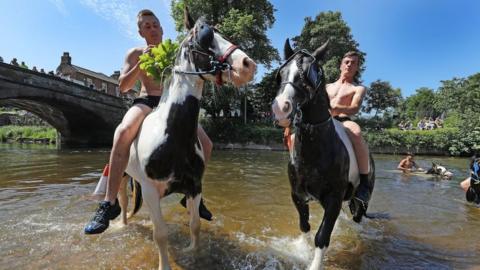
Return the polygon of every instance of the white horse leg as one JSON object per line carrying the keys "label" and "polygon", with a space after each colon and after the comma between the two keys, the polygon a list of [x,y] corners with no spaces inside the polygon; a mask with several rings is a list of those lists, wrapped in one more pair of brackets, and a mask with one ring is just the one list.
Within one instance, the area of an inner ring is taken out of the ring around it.
{"label": "white horse leg", "polygon": [[190,229],[191,241],[190,246],[183,250],[185,251],[190,251],[195,250],[198,246],[199,242],[200,224],[199,210],[199,206],[201,199],[201,194],[199,194],[194,197],[196,198],[191,198],[191,197],[187,199],[187,207],[190,217]]}
{"label": "white horse leg", "polygon": [[309,270],[319,270],[323,269],[323,265],[324,255],[326,251],[327,247],[325,247],[321,249],[318,247],[316,247],[315,250],[314,258],[309,268]]}
{"label": "white horse leg", "polygon": [[151,219],[154,225],[153,233],[153,237],[156,243],[159,250],[159,270],[170,270],[170,266],[168,262],[168,252],[167,247],[168,233],[166,224],[164,220],[161,212],[160,201],[160,195],[155,187],[155,185],[152,181],[146,180],[148,181],[142,181],[142,191],[145,201],[148,205]]}
{"label": "white horse leg", "polygon": [[121,221],[123,225],[127,225],[127,221],[128,203],[127,189],[129,177],[130,176],[126,175],[122,177],[122,179],[119,190],[118,197],[119,202],[121,209]]}

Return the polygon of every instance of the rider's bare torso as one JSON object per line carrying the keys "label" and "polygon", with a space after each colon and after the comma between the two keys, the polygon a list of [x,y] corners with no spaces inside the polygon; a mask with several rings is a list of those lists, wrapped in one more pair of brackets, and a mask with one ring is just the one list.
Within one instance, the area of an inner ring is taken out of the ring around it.
{"label": "rider's bare torso", "polygon": [[[356,93],[360,91],[365,87],[351,83],[346,82],[342,82],[339,80],[335,82],[326,85],[326,90],[330,99],[330,103],[333,108],[334,103],[338,105],[351,106],[353,98]],[[344,117],[351,116],[344,113],[337,113],[334,111],[332,111],[332,116],[337,116]]]}
{"label": "rider's bare torso", "polygon": [[[161,84],[157,82],[152,78],[147,76],[147,74],[142,70],[140,70],[138,78],[139,79],[141,83],[141,87],[139,96],[148,96],[146,95],[155,96],[161,96],[163,91],[163,88]],[[146,46],[142,46],[142,47],[133,48],[130,54],[138,62],[139,57],[143,54],[143,53],[146,48]]]}

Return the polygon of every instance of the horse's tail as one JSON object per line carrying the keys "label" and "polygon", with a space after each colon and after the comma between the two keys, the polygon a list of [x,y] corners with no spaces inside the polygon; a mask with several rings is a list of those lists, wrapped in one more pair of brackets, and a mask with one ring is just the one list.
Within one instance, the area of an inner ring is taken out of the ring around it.
{"label": "horse's tail", "polygon": [[134,203],[131,211],[127,214],[127,218],[131,218],[132,217],[138,212],[142,205],[143,201],[141,186],[139,182],[132,178],[130,180],[130,186],[132,190],[132,199],[133,203]]}

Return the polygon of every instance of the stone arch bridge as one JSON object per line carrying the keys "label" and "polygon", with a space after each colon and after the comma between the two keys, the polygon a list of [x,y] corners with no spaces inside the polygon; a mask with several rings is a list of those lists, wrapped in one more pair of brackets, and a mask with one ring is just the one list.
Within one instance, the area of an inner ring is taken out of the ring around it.
{"label": "stone arch bridge", "polygon": [[0,106],[11,106],[31,112],[55,127],[61,135],[61,144],[68,146],[102,146],[111,145],[115,128],[120,122],[128,107],[126,102],[121,98],[106,94],[101,92],[54,76],[18,67],[0,62]]}

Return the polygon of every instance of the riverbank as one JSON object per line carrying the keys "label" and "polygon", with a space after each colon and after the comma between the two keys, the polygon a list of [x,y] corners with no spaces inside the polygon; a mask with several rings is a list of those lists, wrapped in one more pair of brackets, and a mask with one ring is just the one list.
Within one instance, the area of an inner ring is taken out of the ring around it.
{"label": "riverbank", "polygon": [[[420,155],[451,156],[469,156],[475,151],[480,149],[480,144],[470,138],[469,134],[464,135],[456,128],[444,128],[435,130],[420,131],[416,130],[406,131],[391,129],[364,132],[364,137],[369,145],[371,152],[377,154],[403,154],[410,152]],[[259,150],[282,151],[286,150],[283,144],[283,129],[275,128],[271,124],[261,123],[252,123],[244,124],[233,119],[218,120],[212,121],[201,121],[202,125],[214,144],[215,149],[231,150],[235,149],[246,150]],[[57,140],[57,133],[54,128],[42,126],[1,126],[0,131],[0,142],[9,143],[33,143],[54,144]]]}
{"label": "riverbank", "polygon": [[0,126],[0,142],[5,143],[34,143],[51,144],[55,144],[57,140],[57,132],[54,128],[45,126],[20,126],[9,125],[5,126]]}

